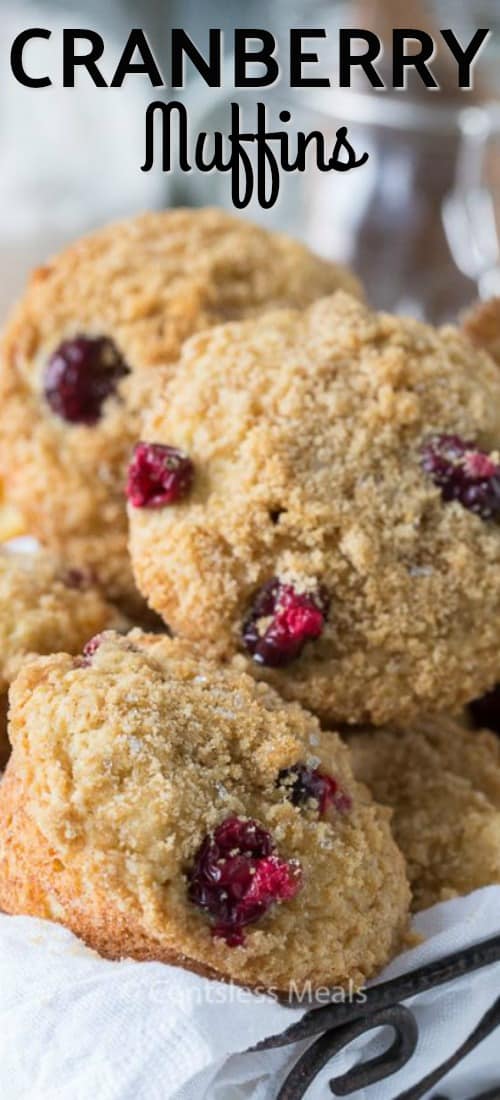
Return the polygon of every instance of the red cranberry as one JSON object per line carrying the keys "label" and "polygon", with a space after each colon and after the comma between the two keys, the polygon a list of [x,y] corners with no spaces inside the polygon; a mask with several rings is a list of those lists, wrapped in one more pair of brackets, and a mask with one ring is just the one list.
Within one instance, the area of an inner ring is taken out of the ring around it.
{"label": "red cranberry", "polygon": [[83,656],[87,659],[87,663],[90,663],[90,659],[95,653],[102,643],[103,637],[102,633],[98,633],[90,639],[85,645],[83,649]]}
{"label": "red cranberry", "polygon": [[76,590],[84,591],[91,587],[92,583],[96,581],[90,570],[83,570],[75,568],[67,568],[61,576],[61,580],[65,587]]}
{"label": "red cranberry", "polygon": [[82,656],[77,656],[75,659],[75,667],[82,668],[87,668],[91,665],[93,656],[100,646],[103,638],[102,633],[98,633],[90,639],[84,646],[82,652]]}
{"label": "red cranberry", "polygon": [[196,855],[188,877],[190,901],[208,913],[214,922],[212,931],[214,936],[225,940],[228,946],[238,946],[244,943],[244,928],[262,917],[272,905],[293,898],[301,887],[300,865],[292,861],[285,861],[274,853],[274,843],[271,835],[254,821],[230,817],[215,829],[214,833],[205,837]]}
{"label": "red cranberry", "polygon": [[[274,578],[258,592],[252,609],[244,624],[242,633],[244,644],[257,663],[271,667],[283,667],[299,657],[307,641],[317,639],[322,633],[328,609],[328,599],[324,590],[319,590],[315,593],[297,593],[292,585],[281,583],[278,578]],[[261,633],[260,627],[261,621],[271,620]]]}
{"label": "red cranberry", "polygon": [[187,495],[191,487],[194,474],[193,464],[187,455],[172,446],[141,442],[136,445],[129,467],[126,493],[129,500],[135,508],[157,508],[176,503]]}
{"label": "red cranberry", "polygon": [[289,798],[294,805],[299,806],[312,799],[318,802],[320,816],[324,816],[330,807],[341,813],[349,811],[352,807],[352,799],[342,788],[337,780],[316,768],[312,769],[303,764],[298,764],[280,772],[278,778],[278,784],[285,786]]}
{"label": "red cranberry", "polygon": [[476,728],[486,728],[495,732],[500,735],[500,684],[478,699],[473,701],[469,706],[469,710]]}
{"label": "red cranberry", "polygon": [[473,442],[462,440],[458,435],[442,435],[432,436],[422,447],[422,468],[440,489],[444,501],[456,501],[485,520],[500,516],[500,466],[495,463],[487,453],[479,450]]}
{"label": "red cranberry", "polygon": [[120,379],[129,373],[129,369],[120,353],[112,341],[105,337],[92,338],[81,335],[61,343],[49,360],[44,376],[44,391],[47,402],[54,413],[68,422],[89,425],[94,425],[100,418],[104,401],[115,392]]}

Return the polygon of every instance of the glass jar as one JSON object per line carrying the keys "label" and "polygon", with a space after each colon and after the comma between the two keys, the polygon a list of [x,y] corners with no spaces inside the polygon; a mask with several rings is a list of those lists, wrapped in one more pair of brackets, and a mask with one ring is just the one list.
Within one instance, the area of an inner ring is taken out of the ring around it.
{"label": "glass jar", "polygon": [[[500,143],[495,143],[493,120],[498,109],[498,56],[494,35],[476,67],[477,88],[470,93],[457,90],[456,68],[442,50],[433,70],[441,87],[432,93],[411,79],[405,91],[372,90],[365,78],[349,90],[338,89],[336,46],[339,27],[366,26],[390,44],[391,27],[401,25],[401,5],[392,0],[357,3],[279,2],[265,23],[276,35],[280,44],[287,42],[290,26],[326,28],[328,39],[312,41],[306,49],[317,50],[321,58],[315,74],[331,76],[332,88],[290,90],[283,81],[271,90],[232,91],[232,65],[230,61],[222,90],[207,95],[206,88],[194,80],[186,94],[190,111],[192,136],[201,130],[229,131],[231,100],[241,104],[244,129],[255,130],[256,99],[267,103],[271,125],[280,127],[279,112],[286,107],[293,117],[286,130],[322,131],[333,148],[337,129],[345,125],[357,154],[370,153],[367,163],[346,173],[319,173],[311,157],[306,173],[282,176],[280,199],[274,208],[264,212],[254,200],[245,213],[271,228],[284,229],[300,237],[325,256],[351,264],[363,280],[369,298],[377,307],[405,312],[437,322],[454,319],[494,278],[483,274],[485,267],[495,269],[493,225],[500,198]],[[436,33],[439,26],[452,26],[463,43],[470,40],[476,26],[495,26],[500,21],[499,7],[487,2],[481,5],[443,2],[432,4],[408,0],[404,22]],[[232,203],[227,174],[200,175],[195,171],[176,180],[176,198],[196,204],[213,202],[228,206]],[[389,46],[380,65],[388,83]],[[471,127],[482,133],[484,149],[471,135]],[[487,206],[490,221],[480,223]]]}

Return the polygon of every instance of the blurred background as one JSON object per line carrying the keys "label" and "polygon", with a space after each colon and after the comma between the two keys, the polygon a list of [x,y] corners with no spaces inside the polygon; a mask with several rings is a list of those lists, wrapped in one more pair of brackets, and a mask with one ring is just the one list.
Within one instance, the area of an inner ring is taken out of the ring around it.
{"label": "blurred background", "polygon": [[[334,144],[336,128],[346,124],[357,153],[370,152],[368,164],[351,172],[322,174],[312,167],[302,175],[283,175],[280,202],[267,213],[254,204],[245,214],[266,225],[291,231],[322,253],[351,264],[362,277],[373,304],[441,321],[451,319],[476,296],[500,293],[500,251],[498,229],[500,193],[500,58],[497,44],[500,15],[499,0],[405,0],[366,0],[359,2],[273,0],[147,0],[84,0],[60,3],[54,0],[0,0],[2,31],[0,50],[0,137],[2,153],[0,180],[0,319],[21,288],[28,270],[75,236],[110,219],[145,209],[173,205],[231,204],[229,175],[140,173],[144,152],[144,116],[147,103],[162,96],[144,78],[130,77],[122,89],[94,90],[85,74],[75,89],[26,90],[9,73],[9,51],[16,32],[34,25],[53,30],[52,42],[30,45],[30,66],[51,58],[53,75],[61,70],[61,27],[93,27],[106,41],[105,73],[109,76],[132,27],[140,25],[146,32],[167,75],[169,28],[183,26],[203,49],[209,27],[223,27],[228,51],[234,26],[269,27],[285,44],[290,26],[325,27],[331,37],[319,46],[328,74],[336,77],[336,28],[356,25],[374,30],[389,44],[382,67],[390,60],[390,31],[401,24],[431,31],[451,25],[463,43],[482,25],[495,30],[475,69],[476,87],[473,92],[456,91],[456,66],[447,63],[445,55],[432,66],[442,89],[431,94],[412,82],[404,92],[326,89],[290,91],[283,82],[272,89],[238,93],[249,129],[254,127],[256,99],[266,99],[274,119],[286,105],[298,130],[322,129]],[[210,90],[192,74],[183,95],[190,109],[192,129],[228,131],[230,100],[235,98],[229,76],[222,90]]]}

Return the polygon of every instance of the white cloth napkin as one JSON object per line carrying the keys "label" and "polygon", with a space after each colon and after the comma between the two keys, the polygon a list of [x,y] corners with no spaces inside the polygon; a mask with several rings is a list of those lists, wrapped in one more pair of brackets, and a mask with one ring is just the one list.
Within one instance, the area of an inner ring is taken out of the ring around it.
{"label": "white cloth napkin", "polygon": [[[303,1010],[281,1007],[273,999],[205,980],[182,970],[155,963],[103,961],[60,926],[28,918],[0,916],[0,1098],[9,1100],[271,1100],[304,1046],[252,1054],[242,1053],[260,1039],[278,1033],[301,1017]],[[394,1077],[355,1094],[355,1100],[387,1100],[412,1085],[451,1054],[472,1030],[499,993],[500,969],[499,963],[413,1000],[421,1037],[412,1061]],[[442,904],[418,916],[414,926],[426,937],[422,944],[396,959],[378,979],[392,977],[499,932],[500,919],[500,887],[488,887],[462,899]],[[454,1100],[460,1100],[500,1084],[499,1036],[491,1035],[436,1091]],[[306,1100],[324,1100],[330,1094],[327,1081],[388,1043],[381,1031],[360,1039],[328,1065],[312,1087]]]}

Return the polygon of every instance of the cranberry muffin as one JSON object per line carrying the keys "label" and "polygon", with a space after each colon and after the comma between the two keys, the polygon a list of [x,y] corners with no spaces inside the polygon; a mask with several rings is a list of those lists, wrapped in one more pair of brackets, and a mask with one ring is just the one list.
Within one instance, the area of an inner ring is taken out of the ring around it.
{"label": "cranberry muffin", "polygon": [[149,393],[152,378],[176,361],[183,340],[196,331],[227,318],[256,315],[273,306],[302,306],[340,286],[356,288],[356,281],[342,269],[312,255],[306,248],[284,236],[267,232],[215,209],[156,212],[105,228],[82,240],[34,273],[25,295],[7,325],[0,357],[0,398],[2,410],[0,461],[9,499],[22,510],[28,530],[70,564],[90,566],[112,598],[124,600],[135,613],[137,600],[127,553],[123,482],[129,453],[138,433],[138,414]]}
{"label": "cranberry muffin", "polygon": [[61,921],[105,956],[164,960],[210,975],[286,992],[290,982],[334,985],[364,981],[395,953],[406,926],[409,895],[403,859],[391,836],[388,811],[380,809],[352,776],[348,750],[334,733],[322,734],[316,718],[235,668],[214,665],[186,642],[132,631],[126,638],[111,632],[87,646],[82,659],[57,654],[25,666],[10,692],[13,752],[0,793],[0,905],[9,913],[24,913]]}
{"label": "cranberry muffin", "polygon": [[432,720],[419,719],[405,731],[378,730],[352,735],[349,742],[356,777],[369,785],[375,797],[394,810],[392,823],[395,839],[406,857],[415,910],[424,909],[436,903],[490,884],[500,883],[500,740],[487,731],[474,731],[448,717]]}
{"label": "cranberry muffin", "polygon": [[127,626],[121,616],[103,597],[84,573],[73,569],[64,570],[45,552],[35,554],[17,553],[0,547],[0,763],[4,762],[9,749],[6,733],[7,691],[28,654],[47,654],[59,651],[77,653],[91,636],[106,628]]}
{"label": "cranberry muffin", "polygon": [[255,675],[268,679],[286,698],[298,700],[327,723],[384,723],[423,711],[454,709],[492,685],[500,673],[500,444],[500,376],[493,363],[452,328],[437,331],[418,322],[375,313],[341,291],[303,311],[283,311],[252,321],[222,325],[187,342],[176,377],[152,405],[129,469],[128,488],[132,556],[138,587],[176,633],[200,642],[224,659],[240,652]]}
{"label": "cranberry muffin", "polygon": [[[477,346],[488,352],[495,362],[500,366],[500,296],[482,302],[478,302],[467,311],[463,318],[463,329],[469,339]],[[473,702],[470,707],[470,716],[476,727],[484,726],[500,734],[500,683],[484,696]]]}

